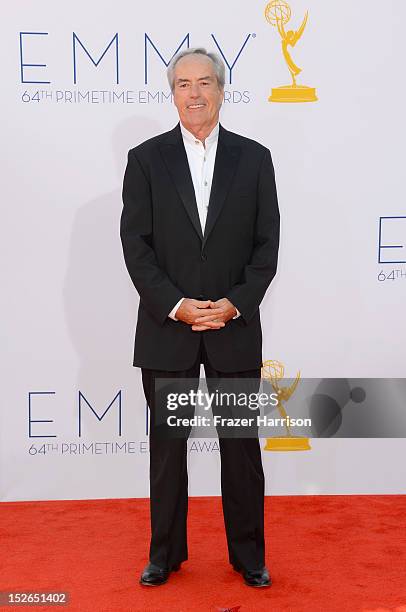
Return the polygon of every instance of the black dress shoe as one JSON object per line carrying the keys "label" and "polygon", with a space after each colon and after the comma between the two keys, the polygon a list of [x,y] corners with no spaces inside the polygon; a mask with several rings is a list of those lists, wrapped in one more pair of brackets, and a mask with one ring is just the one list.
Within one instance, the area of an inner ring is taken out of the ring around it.
{"label": "black dress shoe", "polygon": [[167,582],[171,571],[178,571],[180,568],[180,564],[177,564],[170,569],[168,568],[162,568],[156,565],[149,563],[144,569],[141,576],[140,581],[141,585],[152,586],[159,586]]}
{"label": "black dress shoe", "polygon": [[233,565],[234,570],[242,574],[245,584],[252,587],[266,587],[271,586],[272,582],[267,568],[263,567],[262,569],[248,570],[238,567],[240,566]]}

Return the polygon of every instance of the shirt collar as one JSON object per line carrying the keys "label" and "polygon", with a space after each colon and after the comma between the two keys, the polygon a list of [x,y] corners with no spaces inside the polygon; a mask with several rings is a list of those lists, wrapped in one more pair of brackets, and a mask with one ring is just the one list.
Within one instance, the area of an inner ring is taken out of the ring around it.
{"label": "shirt collar", "polygon": [[[185,128],[180,121],[180,127],[183,139],[187,142],[191,144],[196,144],[196,140],[201,145],[201,141],[196,138],[192,133]],[[219,121],[206,138],[205,141],[205,146],[207,147],[214,143],[218,139],[219,129]]]}

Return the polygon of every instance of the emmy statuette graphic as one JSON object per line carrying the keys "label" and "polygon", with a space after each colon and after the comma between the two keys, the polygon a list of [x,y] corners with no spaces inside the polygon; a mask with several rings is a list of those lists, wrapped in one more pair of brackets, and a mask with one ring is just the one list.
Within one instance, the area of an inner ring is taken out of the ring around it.
{"label": "emmy statuette graphic", "polygon": [[309,438],[298,436],[292,436],[288,421],[289,417],[282,403],[288,401],[295,391],[300,379],[300,372],[298,372],[294,381],[289,387],[281,387],[279,383],[284,378],[284,366],[279,361],[270,360],[263,362],[261,373],[262,379],[267,380],[271,383],[273,389],[278,396],[278,400],[277,407],[282,418],[286,419],[285,423],[286,431],[286,436],[267,438],[264,450],[273,451],[288,451],[311,450]]}
{"label": "emmy statuette graphic", "polygon": [[292,84],[274,88],[267,100],[273,102],[308,102],[317,101],[316,91],[315,88],[297,84],[296,77],[302,70],[294,62],[289,52],[288,47],[294,47],[301,37],[305,28],[308,17],[308,11],[306,14],[301,25],[297,31],[291,30],[286,31],[284,26],[288,23],[291,17],[291,9],[285,0],[273,0],[265,6],[265,18],[273,27],[277,27],[279,34],[281,38],[283,55],[286,62],[292,78]]}

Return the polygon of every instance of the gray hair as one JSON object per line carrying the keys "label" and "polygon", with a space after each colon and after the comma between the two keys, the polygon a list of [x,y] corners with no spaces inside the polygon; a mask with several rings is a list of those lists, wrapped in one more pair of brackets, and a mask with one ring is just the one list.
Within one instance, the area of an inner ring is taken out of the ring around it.
{"label": "gray hair", "polygon": [[196,54],[202,55],[209,58],[212,61],[219,88],[223,89],[225,84],[225,69],[224,62],[218,54],[213,52],[207,52],[205,48],[201,47],[195,47],[193,48],[189,48],[174,55],[169,64],[167,70],[167,77],[172,93],[174,90],[174,77],[175,67],[178,61],[182,58],[189,55]]}

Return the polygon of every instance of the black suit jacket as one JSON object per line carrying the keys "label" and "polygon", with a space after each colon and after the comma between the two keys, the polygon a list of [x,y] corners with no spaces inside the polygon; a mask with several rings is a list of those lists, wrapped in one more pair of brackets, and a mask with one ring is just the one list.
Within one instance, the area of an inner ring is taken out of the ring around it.
{"label": "black suit jacket", "polygon": [[[179,124],[172,130],[150,139],[129,151],[123,186],[123,206],[120,231],[125,261],[130,276],[140,296],[133,365],[151,369],[178,371],[191,367],[195,361],[202,336],[211,366],[220,371],[236,372],[258,368],[262,363],[262,339],[259,305],[276,272],[279,241],[279,214],[273,166],[269,150],[256,142],[226,130],[220,125],[213,179],[204,236],[201,229],[190,170]],[[226,296],[238,309],[242,317],[229,321],[222,329],[194,332],[188,324],[168,318],[169,312],[182,297],[217,300]]]}

